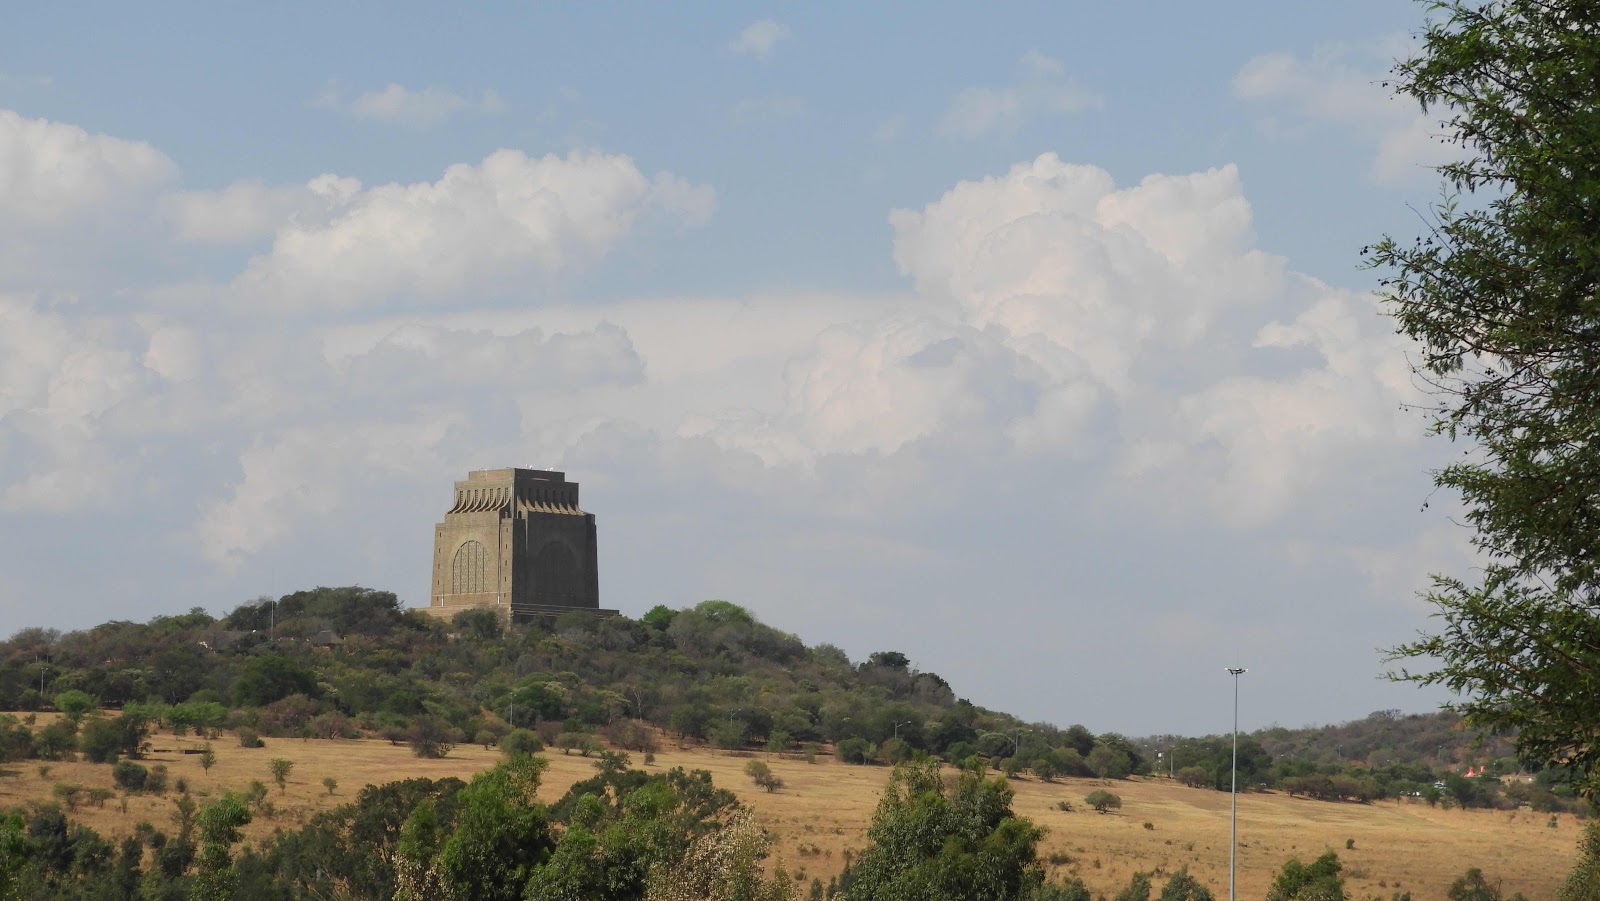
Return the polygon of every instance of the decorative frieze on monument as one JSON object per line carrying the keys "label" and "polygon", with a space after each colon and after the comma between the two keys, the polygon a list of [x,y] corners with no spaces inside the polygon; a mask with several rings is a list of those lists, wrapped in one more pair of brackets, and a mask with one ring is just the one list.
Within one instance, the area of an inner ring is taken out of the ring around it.
{"label": "decorative frieze on monument", "polygon": [[578,611],[615,615],[616,611],[600,609],[599,602],[595,516],[580,509],[578,483],[567,481],[563,472],[513,468],[469,472],[468,479],[455,482],[454,502],[436,528],[430,614],[448,618],[466,609],[481,607],[496,609],[504,618],[519,619]]}

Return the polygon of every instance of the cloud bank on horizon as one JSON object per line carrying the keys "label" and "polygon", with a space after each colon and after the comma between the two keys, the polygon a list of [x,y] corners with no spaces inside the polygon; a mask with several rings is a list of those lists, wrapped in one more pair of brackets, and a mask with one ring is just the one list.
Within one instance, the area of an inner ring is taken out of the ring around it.
{"label": "cloud bank on horizon", "polygon": [[[1404,639],[1423,619],[1413,595],[1430,569],[1464,565],[1466,540],[1443,520],[1415,515],[1442,449],[1425,443],[1405,347],[1362,287],[1328,284],[1261,242],[1246,173],[1233,162],[1119,176],[1097,162],[1046,150],[940,184],[915,203],[881,208],[895,287],[584,293],[583,280],[716,233],[729,194],[714,175],[650,165],[643,147],[542,152],[511,145],[476,149],[403,180],[332,168],[288,180],[249,171],[193,183],[181,153],[58,119],[0,113],[0,561],[0,604],[12,623],[77,627],[204,606],[218,613],[259,594],[359,581],[424,604],[431,530],[452,481],[468,469],[517,464],[567,469],[600,519],[603,603],[631,612],[725,596],[770,622],[853,653],[899,648],[976,700],[1040,719],[1136,732],[1220,729],[1191,689],[1241,654],[1258,674],[1258,718],[1299,723],[1431,702],[1377,683],[1375,647]],[[1111,102],[1053,57],[1032,51],[993,78],[931,98],[926,132],[961,146],[1061,117],[1091,123]],[[1230,85],[1243,104],[1284,103],[1323,122],[1366,122],[1367,176],[1383,182],[1430,163],[1432,150],[1407,143],[1417,125],[1365,100],[1344,102],[1326,71],[1344,58],[1279,55],[1247,58]],[[494,88],[481,97],[394,82],[354,97],[330,88],[313,106],[420,132],[460,119],[515,114]],[[724,50],[778,67],[792,28],[769,20],[747,25]]]}

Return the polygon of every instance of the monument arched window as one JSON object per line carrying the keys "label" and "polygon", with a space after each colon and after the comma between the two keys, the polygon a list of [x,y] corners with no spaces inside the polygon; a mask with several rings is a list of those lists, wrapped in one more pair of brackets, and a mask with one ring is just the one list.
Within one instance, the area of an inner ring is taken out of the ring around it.
{"label": "monument arched window", "polygon": [[452,593],[480,593],[487,590],[486,567],[486,553],[482,543],[472,540],[462,544],[455,554],[452,566]]}

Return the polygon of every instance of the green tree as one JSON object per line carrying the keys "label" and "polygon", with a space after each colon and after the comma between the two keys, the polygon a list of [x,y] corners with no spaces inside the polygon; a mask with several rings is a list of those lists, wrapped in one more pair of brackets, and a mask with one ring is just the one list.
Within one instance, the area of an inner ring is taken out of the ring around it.
{"label": "green tree", "polygon": [[767,763],[757,760],[751,760],[746,763],[745,771],[755,784],[770,793],[775,792],[783,787],[784,781],[773,772]]}
{"label": "green tree", "polygon": [[285,791],[287,779],[294,766],[292,761],[282,758],[274,758],[269,761],[269,769],[274,780],[279,787],[281,792]]}
{"label": "green tree", "polygon": [[315,697],[318,692],[315,675],[289,658],[274,654],[251,658],[240,670],[233,689],[236,702],[241,706],[265,706],[294,694]]}
{"label": "green tree", "polygon": [[1002,901],[1025,898],[1043,880],[1035,852],[1043,831],[1031,822],[1014,814],[1010,805],[1014,794],[1003,780],[989,780],[965,771],[948,787],[940,775],[937,761],[922,758],[896,766],[867,831],[869,844],[840,877],[847,901],[900,901],[904,899],[937,898],[949,901]]}
{"label": "green tree", "polygon": [[1159,896],[1158,901],[1215,901],[1211,891],[1190,874],[1185,866],[1171,877]]}
{"label": "green tree", "polygon": [[123,752],[123,732],[114,720],[101,717],[91,717],[86,720],[80,730],[78,738],[78,748],[88,762],[101,763],[114,763]]}
{"label": "green tree", "polygon": [[459,792],[455,826],[440,848],[436,866],[445,883],[457,887],[467,901],[519,901],[534,868],[555,848],[545,807],[533,798],[547,762],[537,757],[514,757],[474,777],[471,783]]}
{"label": "green tree", "polygon": [[55,707],[72,722],[77,723],[85,714],[96,706],[96,700],[84,691],[73,689],[57,695],[54,700]]}
{"label": "green tree", "polygon": [[1454,881],[1448,890],[1447,897],[1452,901],[1502,901],[1503,895],[1498,885],[1491,885],[1479,868],[1473,867]]}
{"label": "green tree", "polygon": [[196,821],[200,835],[201,846],[197,861],[195,880],[190,897],[199,901],[224,901],[232,896],[234,877],[230,848],[242,838],[241,829],[251,821],[252,817],[243,799],[231,792],[220,799],[205,806],[200,812]]}
{"label": "green tree", "polygon": [[1579,860],[1558,893],[1556,901],[1590,901],[1600,897],[1600,823],[1592,822],[1585,827],[1579,850]]}
{"label": "green tree", "polygon": [[1266,897],[1266,901],[1347,901],[1342,875],[1342,865],[1333,850],[1327,850],[1308,866],[1295,857],[1286,862],[1275,879]]}
{"label": "green tree", "polygon": [[1114,896],[1113,901],[1150,901],[1152,890],[1152,884],[1150,874],[1136,871],[1130,879],[1130,883]]}
{"label": "green tree", "polygon": [[447,723],[434,716],[421,716],[414,721],[407,734],[408,740],[414,755],[420,758],[433,759],[444,758],[453,749],[458,738],[458,733]]}
{"label": "green tree", "polygon": [[538,734],[526,729],[514,729],[499,740],[500,751],[508,756],[537,753],[544,750],[544,745]]}
{"label": "green tree", "polygon": [[204,771],[208,772],[216,764],[216,754],[210,743],[207,743],[202,750],[199,761]]}
{"label": "green tree", "polygon": [[19,890],[20,877],[29,855],[29,850],[24,821],[20,813],[10,812],[0,817],[0,901],[20,901],[22,896]]}
{"label": "green tree", "polygon": [[1106,744],[1097,744],[1091,751],[1086,760],[1087,765],[1096,776],[1107,779],[1124,779],[1130,774],[1132,765],[1130,758],[1126,753]]}
{"label": "green tree", "polygon": [[136,792],[144,790],[149,776],[149,771],[146,767],[132,761],[122,760],[113,765],[112,770],[113,779],[116,785],[129,791]]}
{"label": "green tree", "polygon": [[[1435,473],[1435,483],[1460,495],[1486,565],[1469,577],[1435,575],[1428,598],[1437,611],[1438,631],[1393,649],[1397,679],[1448,687],[1465,698],[1457,706],[1481,729],[1515,733],[1522,754],[1539,762],[1566,758],[1588,777],[1600,762],[1600,743],[1591,740],[1600,702],[1600,557],[1595,544],[1600,528],[1600,340],[1600,244],[1594,237],[1599,214],[1600,93],[1594,87],[1600,64],[1600,9],[1579,0],[1446,0],[1426,25],[1420,52],[1394,69],[1394,88],[1441,118],[1445,136],[1465,157],[1440,169],[1450,193],[1432,209],[1426,235],[1415,241],[1386,238],[1369,250],[1371,264],[1384,272],[1382,295],[1401,332],[1418,341],[1416,372],[1433,390],[1433,430],[1474,444],[1473,451]],[[1404,663],[1415,660],[1428,669],[1412,673]]]}
{"label": "green tree", "polygon": [[1120,797],[1113,793],[1102,790],[1096,790],[1085,797],[1085,803],[1091,806],[1098,812],[1103,814],[1112,809],[1120,809],[1122,805]]}

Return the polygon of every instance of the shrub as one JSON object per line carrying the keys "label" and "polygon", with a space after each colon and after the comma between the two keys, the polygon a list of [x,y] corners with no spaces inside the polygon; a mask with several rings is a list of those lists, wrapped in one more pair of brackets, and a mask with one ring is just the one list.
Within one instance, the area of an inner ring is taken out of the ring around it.
{"label": "shrub", "polygon": [[132,761],[124,760],[116,763],[112,768],[113,781],[116,785],[129,791],[135,792],[144,791],[148,778],[149,772],[146,767]]}
{"label": "shrub", "polygon": [[95,717],[86,720],[81,728],[78,741],[79,750],[90,763],[115,763],[123,751],[122,731],[113,720]]}
{"label": "shrub", "polygon": [[1113,901],[1149,901],[1152,889],[1150,873],[1136,872],[1131,878],[1129,884],[1114,897]]}
{"label": "shrub", "polygon": [[327,790],[329,795],[332,796],[335,792],[338,786],[338,780],[333,777],[329,776],[323,778],[322,783]]}
{"label": "shrub", "polygon": [[52,793],[69,811],[77,809],[77,805],[84,795],[86,790],[83,786],[71,783],[56,783],[52,788]]}
{"label": "shrub", "polygon": [[262,810],[267,796],[267,789],[265,784],[259,780],[252,780],[249,784],[244,794],[247,801],[258,810]]}
{"label": "shrub", "polygon": [[886,764],[893,765],[899,763],[909,758],[913,752],[912,748],[903,740],[891,737],[880,744],[877,757]]}
{"label": "shrub", "polygon": [[755,784],[770,793],[782,788],[784,784],[783,780],[775,774],[765,762],[758,760],[751,760],[746,764],[745,771]]}
{"label": "shrub", "polygon": [[841,762],[865,764],[873,755],[873,748],[865,739],[858,737],[850,737],[838,742],[835,747],[835,755]]}
{"label": "shrub", "polygon": [[157,794],[166,792],[168,779],[168,770],[165,764],[156,764],[150,768],[148,775],[145,781],[145,790]]}
{"label": "shrub", "polygon": [[1103,814],[1112,809],[1119,809],[1123,806],[1120,797],[1110,792],[1101,789],[1091,793],[1085,797],[1085,803],[1091,806],[1098,812]]}
{"label": "shrub", "polygon": [[625,750],[643,752],[659,750],[659,741],[654,730],[644,721],[633,719],[617,721],[606,728],[605,735],[610,743]]}
{"label": "shrub", "polygon": [[559,734],[554,744],[563,750],[564,754],[569,754],[574,750],[578,750],[582,756],[587,757],[597,751],[600,747],[597,741],[590,734],[578,732],[567,732]]}
{"label": "shrub", "polygon": [[63,717],[40,730],[33,738],[34,753],[40,758],[48,760],[73,760],[76,756],[74,752],[78,745],[78,730],[73,720]]}
{"label": "shrub", "polygon": [[535,732],[525,729],[514,729],[503,737],[499,743],[500,750],[508,756],[537,753],[544,750],[544,743]]}
{"label": "shrub", "polygon": [[1159,901],[1215,901],[1212,892],[1191,875],[1185,866],[1172,876],[1159,897]]}
{"label": "shrub", "polygon": [[1275,879],[1266,897],[1266,901],[1294,901],[1299,898],[1344,898],[1345,894],[1343,879],[1341,875],[1342,867],[1334,851],[1328,850],[1310,864],[1305,864],[1295,857],[1286,862]]}
{"label": "shrub", "polygon": [[275,758],[269,761],[269,769],[274,780],[279,787],[281,792],[285,791],[287,778],[294,766],[293,762],[287,759]]}
{"label": "shrub", "polygon": [[73,689],[61,693],[54,698],[54,706],[72,723],[78,722],[85,714],[96,706],[96,699],[81,690]]}
{"label": "shrub", "polygon": [[408,741],[416,758],[436,759],[446,757],[460,739],[460,733],[443,721],[431,716],[422,716],[415,720],[408,734]]}
{"label": "shrub", "polygon": [[259,748],[264,747],[264,743],[255,729],[250,727],[239,727],[237,731],[240,747],[245,748]]}

